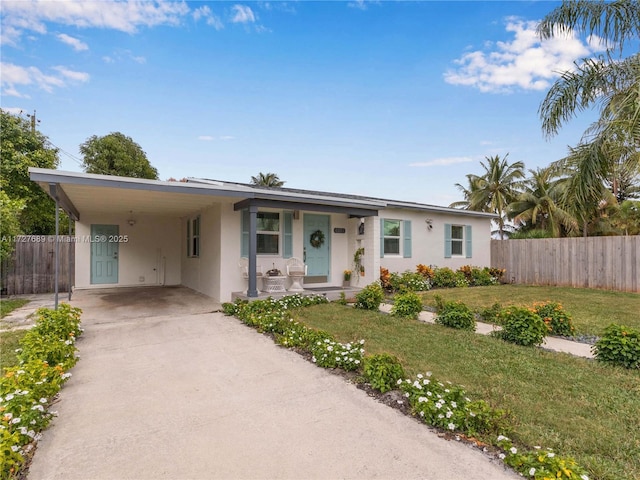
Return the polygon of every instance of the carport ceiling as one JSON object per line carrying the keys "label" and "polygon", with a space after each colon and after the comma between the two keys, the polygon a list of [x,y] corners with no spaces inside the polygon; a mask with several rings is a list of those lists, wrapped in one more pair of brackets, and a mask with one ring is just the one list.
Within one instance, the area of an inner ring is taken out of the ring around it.
{"label": "carport ceiling", "polygon": [[120,214],[127,215],[131,212],[137,215],[150,215],[179,217],[185,216],[214,204],[227,201],[232,202],[235,198],[200,194],[190,194],[169,192],[101,187],[65,184],[60,185],[69,198],[79,211],[81,216],[91,214]]}

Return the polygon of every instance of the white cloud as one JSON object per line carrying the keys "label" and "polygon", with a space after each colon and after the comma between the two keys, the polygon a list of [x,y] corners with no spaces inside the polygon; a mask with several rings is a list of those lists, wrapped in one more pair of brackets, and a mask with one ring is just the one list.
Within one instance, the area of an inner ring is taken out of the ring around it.
{"label": "white cloud", "polygon": [[409,164],[410,167],[421,167],[442,166],[446,166],[454,164],[463,163],[473,162],[475,160],[470,157],[443,157],[445,158],[440,158],[429,161],[423,162],[417,162]]}
{"label": "white cloud", "polygon": [[222,141],[227,141],[235,139],[235,137],[234,136],[226,135],[222,135],[217,137],[209,135],[202,135],[197,137],[198,140],[205,141],[213,141],[217,140]]}
{"label": "white cloud", "polygon": [[74,0],[68,1],[32,0],[3,0],[2,31],[2,43],[15,45],[26,30],[44,34],[47,30],[44,22],[49,22],[81,28],[108,28],[133,33],[143,26],[150,27],[160,25],[178,25],[183,17],[189,13],[189,8],[184,1],[157,0],[151,1],[130,0],[116,1],[96,1]]}
{"label": "white cloud", "polygon": [[220,30],[224,28],[224,26],[220,18],[214,14],[208,6],[204,6],[194,10],[193,15],[194,20],[199,21],[200,19],[204,19],[207,25],[213,26],[216,30]]}
{"label": "white cloud", "polygon": [[19,107],[7,107],[3,106],[2,109],[4,111],[14,115],[19,115],[23,113],[24,109],[23,109]]}
{"label": "white cloud", "polygon": [[35,85],[37,87],[49,93],[53,92],[54,87],[61,88],[67,86],[71,83],[85,82],[89,80],[89,74],[82,72],[73,71],[63,67],[53,67],[56,73],[52,74],[43,73],[38,67],[25,67],[13,64],[2,62],[0,66],[3,73],[1,77],[0,84],[2,88],[2,94],[7,96],[26,97],[26,95],[20,92],[18,87]]}
{"label": "white cloud", "polygon": [[79,51],[84,51],[89,49],[88,45],[80,40],[76,38],[70,36],[66,34],[57,34],[57,39],[66,44],[71,46],[74,50]]}
{"label": "white cloud", "polygon": [[236,4],[232,8],[234,14],[231,20],[234,23],[254,23],[256,19],[255,15],[250,7],[243,5]]}
{"label": "white cloud", "polygon": [[511,41],[488,42],[483,50],[470,51],[454,61],[456,67],[445,72],[444,78],[447,83],[474,87],[483,92],[509,92],[516,88],[527,90],[543,90],[549,88],[553,80],[558,77],[560,72],[573,69],[575,61],[603,50],[604,46],[596,39],[590,39],[586,42],[581,41],[573,31],[541,42],[536,33],[537,22],[525,21],[511,17],[506,20],[506,31],[514,35]]}
{"label": "white cloud", "polygon": [[214,139],[214,137],[209,135],[200,135],[202,136],[198,136],[197,139],[203,141],[213,141]]}
{"label": "white cloud", "polygon": [[143,56],[139,56],[135,55],[129,50],[119,50],[114,52],[108,56],[103,56],[102,59],[105,63],[115,63],[130,60],[140,64],[145,64],[147,59]]}

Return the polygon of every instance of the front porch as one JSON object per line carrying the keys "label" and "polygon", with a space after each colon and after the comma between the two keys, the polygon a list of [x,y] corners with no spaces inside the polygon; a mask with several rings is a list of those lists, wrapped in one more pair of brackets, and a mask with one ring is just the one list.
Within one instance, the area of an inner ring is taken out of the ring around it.
{"label": "front porch", "polygon": [[232,302],[237,299],[251,301],[268,299],[270,297],[276,299],[296,294],[305,296],[316,295],[323,295],[330,301],[339,300],[342,292],[347,299],[353,298],[362,288],[352,286],[346,287],[330,286],[328,287],[324,287],[306,288],[302,291],[289,291],[272,293],[260,291],[257,296],[248,296],[246,291],[236,292],[232,292]]}

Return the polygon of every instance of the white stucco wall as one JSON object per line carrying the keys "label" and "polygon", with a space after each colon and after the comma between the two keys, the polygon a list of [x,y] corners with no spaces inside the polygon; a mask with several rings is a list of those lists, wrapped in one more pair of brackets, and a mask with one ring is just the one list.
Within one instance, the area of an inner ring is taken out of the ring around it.
{"label": "white stucco wall", "polygon": [[[401,256],[386,256],[380,259],[380,265],[392,272],[401,272],[407,270],[414,270],[418,264],[430,265],[455,269],[465,265],[470,265],[482,267],[490,265],[490,255],[491,225],[490,218],[475,217],[414,210],[386,209],[381,211],[376,221],[380,224],[380,218],[406,220],[410,220],[412,224],[412,258],[405,258]],[[447,223],[455,225],[472,225],[472,257],[456,256],[446,259],[444,255],[445,243],[445,227]],[[431,220],[432,229],[428,229],[427,219]],[[379,246],[376,255],[380,256]]]}
{"label": "white stucco wall", "polygon": [[91,224],[118,225],[120,236],[127,236],[127,241],[119,244],[118,255],[118,283],[114,286],[177,285],[181,284],[180,259],[180,218],[136,217],[134,226],[128,224],[128,218],[104,215],[97,216],[83,215],[80,222],[76,222],[76,241],[75,278],[76,288],[95,288],[115,285],[91,285],[91,243],[87,240],[91,233]]}

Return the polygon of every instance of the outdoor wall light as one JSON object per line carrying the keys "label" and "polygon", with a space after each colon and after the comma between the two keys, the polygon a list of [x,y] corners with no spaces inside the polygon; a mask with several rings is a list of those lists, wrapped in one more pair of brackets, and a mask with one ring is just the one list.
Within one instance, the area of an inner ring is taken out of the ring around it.
{"label": "outdoor wall light", "polygon": [[129,218],[128,223],[130,226],[134,226],[136,222],[134,219],[130,219]]}
{"label": "outdoor wall light", "polygon": [[425,221],[425,222],[427,225],[428,230],[432,230],[433,226],[432,222],[434,221],[428,217]]}

